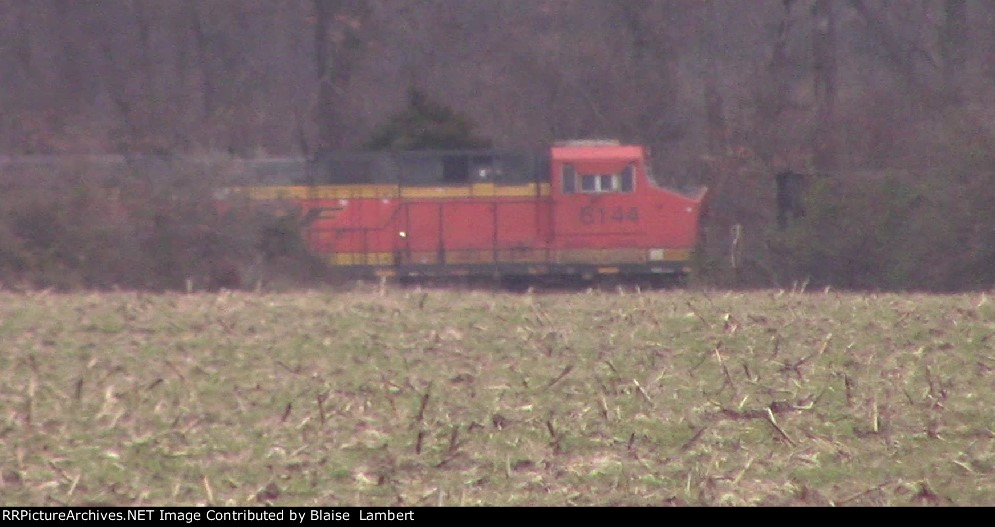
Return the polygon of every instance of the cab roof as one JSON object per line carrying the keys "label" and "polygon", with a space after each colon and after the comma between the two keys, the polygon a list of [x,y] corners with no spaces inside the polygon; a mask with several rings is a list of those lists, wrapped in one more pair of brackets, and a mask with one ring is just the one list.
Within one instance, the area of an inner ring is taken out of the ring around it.
{"label": "cab roof", "polygon": [[645,150],[643,146],[633,145],[569,145],[567,146],[554,146],[551,150],[552,160],[568,160],[572,161],[593,160],[626,160],[641,159],[645,157]]}

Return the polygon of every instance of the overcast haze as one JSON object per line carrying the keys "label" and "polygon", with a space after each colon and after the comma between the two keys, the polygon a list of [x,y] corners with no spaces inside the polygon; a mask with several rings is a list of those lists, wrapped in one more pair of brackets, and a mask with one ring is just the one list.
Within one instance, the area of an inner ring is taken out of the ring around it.
{"label": "overcast haze", "polygon": [[[477,134],[501,148],[538,148],[563,138],[611,137],[652,146],[658,179],[673,185],[707,184],[713,190],[705,253],[720,259],[731,227],[740,224],[752,238],[755,282],[771,284],[775,259],[764,239],[774,217],[773,175],[784,170],[833,175],[842,186],[831,194],[865,193],[860,185],[884,174],[938,201],[927,203],[938,213],[953,206],[966,212],[961,221],[934,234],[951,242],[944,255],[985,260],[994,240],[982,200],[976,209],[967,201],[992,181],[995,100],[995,2],[961,0],[752,0],[748,1],[560,0],[290,0],[144,1],[0,0],[0,152],[7,155],[82,153],[198,155],[219,154],[240,158],[302,156],[324,148],[360,148],[377,125],[402,108],[411,87],[471,118]],[[867,253],[874,240],[846,251]]]}

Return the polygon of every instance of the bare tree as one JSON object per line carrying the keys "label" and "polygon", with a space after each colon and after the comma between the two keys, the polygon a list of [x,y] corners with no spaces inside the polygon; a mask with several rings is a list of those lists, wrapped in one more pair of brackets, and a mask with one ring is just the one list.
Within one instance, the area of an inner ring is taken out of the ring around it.
{"label": "bare tree", "polygon": [[837,128],[835,113],[837,94],[837,52],[836,19],[833,0],[816,0],[813,10],[814,21],[813,50],[814,89],[816,100],[816,121],[813,137],[813,163],[818,170],[832,170],[837,168],[838,159]]}
{"label": "bare tree", "polygon": [[965,81],[963,77],[969,45],[967,6],[966,0],[944,0],[944,20],[941,30],[941,46],[946,94],[955,101],[960,99],[962,95],[961,84]]}
{"label": "bare tree", "polygon": [[718,59],[719,49],[718,43],[722,38],[717,26],[718,22],[716,2],[707,2],[706,10],[707,26],[706,36],[704,85],[703,90],[707,136],[707,147],[710,153],[715,154],[724,153],[728,146],[728,134],[724,106],[724,100],[719,85],[719,80],[722,74],[720,63]]}
{"label": "bare tree", "polygon": [[342,147],[348,144],[351,133],[348,125],[347,112],[343,111],[343,100],[354,70],[364,52],[368,19],[370,12],[365,0],[313,0],[315,17],[314,41],[315,45],[315,64],[318,83],[318,99],[316,118],[319,124],[320,141],[325,147],[334,146]]}

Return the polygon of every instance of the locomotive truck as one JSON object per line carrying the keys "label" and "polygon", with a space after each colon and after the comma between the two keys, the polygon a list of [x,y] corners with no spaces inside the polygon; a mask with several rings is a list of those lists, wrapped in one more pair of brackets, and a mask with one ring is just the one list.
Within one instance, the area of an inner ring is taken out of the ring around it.
{"label": "locomotive truck", "polygon": [[462,277],[520,281],[553,281],[636,280],[657,285],[681,281],[691,270],[691,259],[698,237],[700,216],[707,189],[684,193],[658,186],[651,174],[647,148],[600,140],[561,142],[543,152],[485,150],[325,152],[309,163],[306,177],[289,185],[256,184],[232,190],[252,200],[287,202],[298,208],[303,237],[309,250],[348,277],[391,277],[401,280]]}

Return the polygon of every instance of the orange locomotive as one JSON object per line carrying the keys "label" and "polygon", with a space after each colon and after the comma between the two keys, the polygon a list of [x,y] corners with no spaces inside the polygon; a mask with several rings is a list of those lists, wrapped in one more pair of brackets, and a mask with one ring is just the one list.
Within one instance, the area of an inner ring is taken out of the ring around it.
{"label": "orange locomotive", "polygon": [[325,153],[310,164],[308,178],[294,186],[247,186],[237,190],[253,200],[288,200],[300,207],[305,239],[310,250],[350,276],[414,278],[462,276],[514,280],[528,277],[576,281],[605,276],[668,283],[689,273],[689,261],[698,237],[699,219],[706,190],[687,195],[659,187],[650,176],[646,148],[623,145],[613,141],[575,141],[558,144],[545,153],[528,153],[479,150],[341,153]]}

